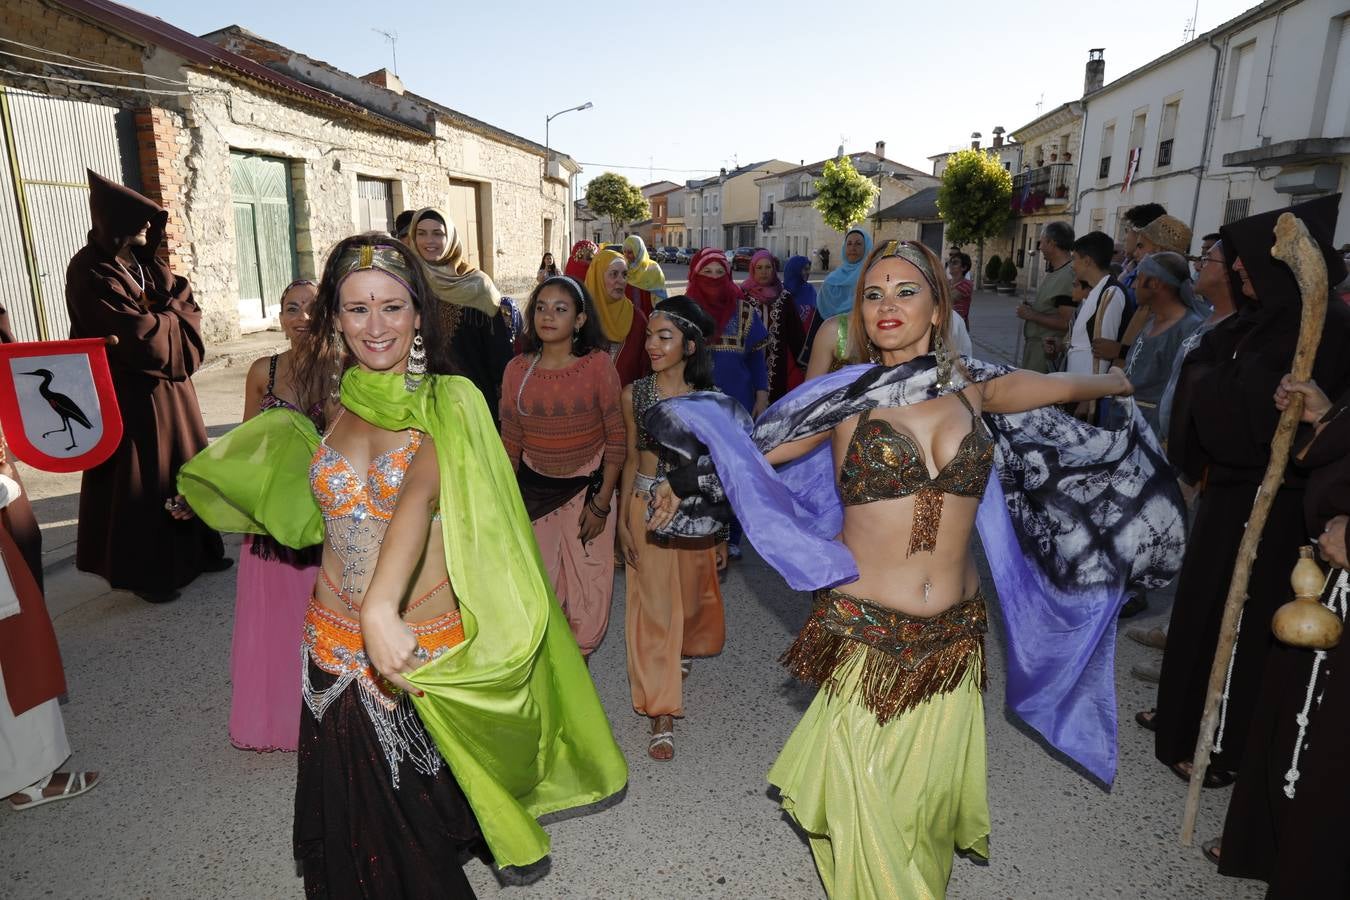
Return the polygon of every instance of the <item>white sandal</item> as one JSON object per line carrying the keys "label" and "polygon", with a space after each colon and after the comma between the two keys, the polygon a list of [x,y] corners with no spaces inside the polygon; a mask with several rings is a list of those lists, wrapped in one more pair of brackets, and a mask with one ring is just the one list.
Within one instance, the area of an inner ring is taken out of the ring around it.
{"label": "white sandal", "polygon": [[687,678],[691,672],[693,659],[689,657],[682,657],[680,661],[680,667],[682,680]]}
{"label": "white sandal", "polygon": [[671,755],[668,759],[673,759],[674,754],[673,733],[673,717],[665,716],[653,717],[653,725],[657,725],[662,718],[670,718],[670,727],[666,730],[658,732],[652,732],[649,739],[648,754],[650,758],[660,762],[668,761],[667,758],[655,756],[653,751],[662,746],[669,747]]}
{"label": "white sandal", "polygon": [[[19,811],[28,809],[48,803],[73,798],[93,789],[101,780],[98,772],[53,772],[42,779],[10,796],[9,803],[12,809]],[[58,793],[50,795],[44,793],[56,775],[66,775],[66,783],[63,790]],[[15,802],[14,797],[28,798],[22,802]]]}

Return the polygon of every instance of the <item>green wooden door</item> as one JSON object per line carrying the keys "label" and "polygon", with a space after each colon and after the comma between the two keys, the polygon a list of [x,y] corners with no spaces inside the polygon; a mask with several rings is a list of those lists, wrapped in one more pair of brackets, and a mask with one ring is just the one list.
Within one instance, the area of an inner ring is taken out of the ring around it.
{"label": "green wooden door", "polygon": [[293,214],[288,162],[283,159],[231,151],[231,179],[233,196],[240,316],[244,323],[274,317],[279,311],[281,291],[297,277]]}

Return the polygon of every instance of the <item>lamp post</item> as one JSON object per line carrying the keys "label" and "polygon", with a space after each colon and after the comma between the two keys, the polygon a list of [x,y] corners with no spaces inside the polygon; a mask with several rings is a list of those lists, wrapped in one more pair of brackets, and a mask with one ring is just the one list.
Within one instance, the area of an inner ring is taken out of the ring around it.
{"label": "lamp post", "polygon": [[589,109],[593,107],[593,103],[588,101],[580,105],[562,110],[551,115],[546,115],[546,146],[544,176],[546,179],[548,172],[548,166],[551,156],[549,139],[550,135],[549,131],[551,121],[555,118],[563,114],[574,111],[581,111]]}

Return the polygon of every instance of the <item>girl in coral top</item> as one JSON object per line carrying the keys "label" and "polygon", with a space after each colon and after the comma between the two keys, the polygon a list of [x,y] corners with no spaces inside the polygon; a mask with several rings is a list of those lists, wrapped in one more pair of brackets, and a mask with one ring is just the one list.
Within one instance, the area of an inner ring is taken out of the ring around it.
{"label": "girl in coral top", "polygon": [[532,293],[525,312],[524,352],[512,360],[505,371],[501,404],[502,437],[535,532],[548,574],[580,649],[587,659],[605,636],[612,597],[616,517],[610,512],[627,450],[620,401],[621,389],[617,372],[603,348],[596,319],[590,314],[593,304],[584,288],[567,275],[545,279]]}

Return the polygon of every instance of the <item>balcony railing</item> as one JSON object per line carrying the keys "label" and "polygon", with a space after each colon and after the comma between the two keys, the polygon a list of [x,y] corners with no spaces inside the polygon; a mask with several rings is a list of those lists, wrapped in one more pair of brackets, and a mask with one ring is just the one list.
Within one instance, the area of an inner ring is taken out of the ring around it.
{"label": "balcony railing", "polygon": [[1013,178],[1011,202],[1013,211],[1024,215],[1034,213],[1047,206],[1060,206],[1068,203],[1073,189],[1073,162],[1055,163],[1024,171]]}

